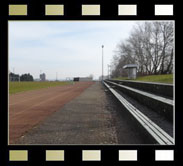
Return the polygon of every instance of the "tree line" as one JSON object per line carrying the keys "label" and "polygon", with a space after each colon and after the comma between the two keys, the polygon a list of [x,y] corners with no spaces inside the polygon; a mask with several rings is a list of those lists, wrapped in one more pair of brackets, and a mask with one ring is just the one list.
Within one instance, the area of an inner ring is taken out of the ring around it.
{"label": "tree line", "polygon": [[170,21],[166,21],[162,22],[156,21],[158,22],[151,22],[137,23],[134,27],[129,36],[125,41],[121,41],[117,46],[114,52],[115,53],[113,57],[111,67],[112,65],[112,74],[111,72],[112,77],[127,76],[127,71],[123,67],[124,65],[129,64],[138,64],[138,75],[142,75],[165,74],[169,74],[173,72],[173,66],[174,60],[173,56],[174,52],[174,24]]}
{"label": "tree line", "polygon": [[34,81],[34,79],[32,75],[29,74],[31,73],[25,74],[23,74],[20,76],[17,74],[10,72],[9,75],[9,81]]}

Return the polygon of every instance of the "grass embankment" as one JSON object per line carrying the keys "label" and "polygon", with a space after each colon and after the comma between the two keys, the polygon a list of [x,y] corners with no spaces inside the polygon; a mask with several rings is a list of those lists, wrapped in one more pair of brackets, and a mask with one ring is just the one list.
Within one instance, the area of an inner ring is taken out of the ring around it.
{"label": "grass embankment", "polygon": [[45,88],[57,86],[61,86],[70,84],[73,82],[57,82],[47,81],[45,82],[9,82],[9,94],[15,94],[15,93],[27,91],[40,89]]}
{"label": "grass embankment", "polygon": [[[137,77],[134,81],[140,81],[149,82],[153,82],[166,83],[173,84],[173,74],[167,74],[165,75],[156,75],[142,76]],[[124,80],[130,80],[126,77],[119,77],[115,79]]]}

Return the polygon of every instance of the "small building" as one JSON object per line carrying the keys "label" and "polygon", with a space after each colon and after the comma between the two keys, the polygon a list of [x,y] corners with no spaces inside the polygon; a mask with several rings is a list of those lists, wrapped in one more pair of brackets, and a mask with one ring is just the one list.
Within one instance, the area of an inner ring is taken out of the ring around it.
{"label": "small building", "polygon": [[74,77],[73,81],[85,82],[89,81],[93,81],[93,78],[91,77]]}
{"label": "small building", "polygon": [[138,65],[134,64],[128,64],[124,66],[123,69],[127,69],[128,71],[128,78],[131,79],[136,79],[137,73],[137,71]]}
{"label": "small building", "polygon": [[40,81],[46,81],[46,75],[47,74],[44,73],[40,74]]}
{"label": "small building", "polygon": [[79,77],[75,77],[74,76],[73,81],[79,81]]}

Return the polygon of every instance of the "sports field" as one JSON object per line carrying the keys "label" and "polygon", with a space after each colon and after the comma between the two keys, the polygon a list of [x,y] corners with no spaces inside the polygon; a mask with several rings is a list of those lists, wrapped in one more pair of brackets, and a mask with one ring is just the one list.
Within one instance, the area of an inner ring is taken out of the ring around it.
{"label": "sports field", "polygon": [[70,84],[74,84],[73,83],[72,81],[46,81],[44,82],[9,82],[9,94],[15,94],[15,93],[27,91],[40,89],[45,88],[53,87],[57,86],[61,86]]}

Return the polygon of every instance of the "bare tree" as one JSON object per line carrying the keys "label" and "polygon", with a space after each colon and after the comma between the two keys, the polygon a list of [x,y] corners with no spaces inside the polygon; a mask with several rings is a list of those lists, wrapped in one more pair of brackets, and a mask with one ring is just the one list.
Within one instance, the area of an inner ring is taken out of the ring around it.
{"label": "bare tree", "polygon": [[173,22],[168,21],[166,22],[147,22],[139,24],[136,24],[128,39],[118,44],[112,61],[113,69],[112,76],[115,75],[115,77],[120,76],[124,74],[123,67],[125,65],[129,63],[134,63],[138,64],[139,68],[138,72],[143,75],[146,74],[161,74],[172,73],[173,69],[173,41],[174,35],[173,26]]}

